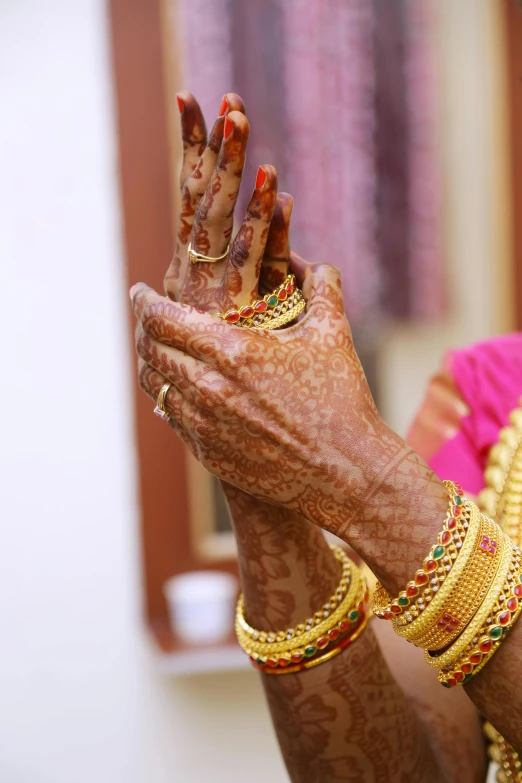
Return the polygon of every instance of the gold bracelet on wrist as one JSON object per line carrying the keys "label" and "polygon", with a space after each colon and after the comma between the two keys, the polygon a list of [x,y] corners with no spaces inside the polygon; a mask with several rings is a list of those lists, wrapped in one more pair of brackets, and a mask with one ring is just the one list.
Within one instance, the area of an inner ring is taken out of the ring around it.
{"label": "gold bracelet on wrist", "polygon": [[[308,622],[303,633],[296,632],[304,625],[297,626],[292,634],[293,629],[269,635],[264,643],[246,635],[241,626],[241,621],[244,617],[244,596],[239,597],[236,615],[236,634],[241,647],[247,654],[261,658],[272,658],[277,655],[299,649],[304,648],[307,656],[315,655],[316,650],[312,651],[312,647],[322,649],[328,645],[329,641],[335,641],[339,634],[349,629],[350,624],[358,620],[358,605],[362,600],[366,591],[366,586],[362,579],[358,569],[351,563],[351,572],[348,590],[338,606],[324,619],[318,624],[308,628]],[[277,641],[284,632],[285,636],[284,641]]]}
{"label": "gold bracelet on wrist", "polygon": [[512,542],[508,538],[503,550],[502,559],[497,572],[483,603],[475,616],[462,633],[448,649],[441,653],[430,651],[425,651],[425,660],[432,668],[444,669],[452,666],[458,657],[475,638],[478,631],[487,618],[494,604],[501,592],[510,570],[515,562]]}
{"label": "gold bracelet on wrist", "polygon": [[497,573],[501,559],[504,545],[502,533],[496,524],[484,515],[480,514],[480,529],[472,552],[459,580],[455,584],[453,589],[445,595],[444,588],[439,594],[444,603],[441,611],[432,627],[425,633],[412,639],[414,645],[430,650],[438,650],[445,647],[459,636],[474,617],[481,606]]}
{"label": "gold bracelet on wrist", "polygon": [[509,543],[496,579],[480,611],[466,630],[444,654],[437,656],[425,652],[426,659],[429,665],[439,669],[438,680],[447,687],[452,687],[467,681],[474,676],[487,664],[519,617],[522,609],[522,560],[519,550],[507,539]]}
{"label": "gold bracelet on wrist", "polygon": [[[342,564],[342,575],[338,587],[328,603],[311,618],[293,628],[275,632],[260,631],[253,628],[247,623],[244,614],[244,597],[240,595],[236,612],[236,634],[241,647],[250,657],[256,668],[276,673],[296,671],[327,660],[350,643],[360,634],[368,619],[368,591],[367,586],[358,569],[339,547],[332,547],[335,555]],[[323,652],[327,647],[331,647],[327,652]]]}

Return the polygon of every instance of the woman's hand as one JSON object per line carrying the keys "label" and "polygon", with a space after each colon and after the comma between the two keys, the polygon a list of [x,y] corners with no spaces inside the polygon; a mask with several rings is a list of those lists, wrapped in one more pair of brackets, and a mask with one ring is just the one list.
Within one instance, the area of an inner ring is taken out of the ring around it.
{"label": "woman's hand", "polygon": [[[258,295],[257,281],[274,211],[291,208],[291,201],[276,202],[276,170],[264,165],[244,220],[227,258],[215,264],[198,264],[188,269],[188,244],[192,235],[196,251],[219,256],[226,249],[232,228],[232,215],[243,165],[248,127],[246,116],[236,109],[219,118],[205,147],[201,114],[190,94],[183,94],[183,113],[190,107],[188,127],[182,114],[187,156],[184,163],[183,210],[176,254],[166,278],[167,298],[140,284],[131,291],[137,319],[137,349],[140,356],[140,385],[155,401],[166,378],[172,383],[165,402],[174,428],[204,466],[215,475],[254,496],[284,506],[350,542],[389,590],[398,589],[415,571],[427,552],[446,506],[446,490],[418,456],[385,424],[375,407],[354,347],[344,311],[338,270],[328,265],[312,267],[294,256],[293,265],[308,300],[307,314],[297,325],[275,332],[247,330],[223,322],[208,312],[250,302]],[[279,280],[287,266],[277,261],[267,267]],[[242,106],[241,99],[229,93],[226,102]],[[198,310],[178,302],[179,297],[197,306]]]}
{"label": "woman's hand", "polygon": [[[171,299],[185,302],[209,312],[223,311],[249,303],[258,297],[258,287],[272,289],[283,281],[287,272],[289,247],[288,240],[289,223],[293,202],[289,194],[277,193],[277,173],[270,164],[259,168],[254,190],[244,219],[235,238],[231,243],[234,212],[242,177],[250,128],[242,99],[233,92],[223,97],[218,116],[208,138],[205,122],[198,103],[189,92],[178,93],[178,106],[180,110],[184,153],[181,171],[181,209],[175,254],[165,277],[165,291]],[[188,252],[190,241],[194,251],[212,257],[220,257],[230,244],[230,252],[225,260],[215,263],[189,263]]]}
{"label": "woman's hand", "polygon": [[[267,223],[275,189],[274,168],[266,166],[261,168],[249,211],[240,230],[243,248],[249,243],[244,262],[233,276],[227,260],[213,264],[188,262],[188,242],[196,251],[220,257],[230,238],[232,213],[242,172],[248,138],[248,122],[245,117],[237,118],[237,112],[245,110],[241,99],[231,92],[224,97],[213,129],[207,141],[202,115],[195,98],[188,92],[179,95],[184,154],[181,172],[182,209],[175,255],[165,279],[166,290],[173,299],[213,312],[239,306],[257,291],[249,291],[247,282],[258,272],[261,257],[260,286],[262,294],[273,290],[283,282],[288,272],[290,220],[293,200],[287,193],[277,193],[267,235]],[[238,545],[238,558],[243,589],[250,619],[260,627],[276,629],[294,624],[323,604],[334,590],[339,578],[339,565],[318,529],[289,510],[265,503],[224,482],[223,486]],[[242,132],[232,151],[224,148],[230,143],[223,139],[225,116],[231,112]],[[221,209],[213,202],[212,233],[207,229],[208,211],[207,206],[218,186],[221,194],[227,194]],[[234,276],[236,285],[229,285]],[[227,155],[227,166],[222,164]]]}
{"label": "woman's hand", "polygon": [[211,316],[167,300],[141,284],[134,289],[134,309],[138,318],[137,349],[143,361],[139,382],[154,400],[166,377],[173,385],[167,397],[167,407],[193,452],[208,470],[252,494],[303,512],[308,518],[338,533],[347,515],[354,514],[388,460],[395,456],[397,443],[376,410],[354,347],[344,311],[338,270],[328,265],[305,269],[304,293],[308,300],[307,314],[299,324],[278,332],[239,329]]}

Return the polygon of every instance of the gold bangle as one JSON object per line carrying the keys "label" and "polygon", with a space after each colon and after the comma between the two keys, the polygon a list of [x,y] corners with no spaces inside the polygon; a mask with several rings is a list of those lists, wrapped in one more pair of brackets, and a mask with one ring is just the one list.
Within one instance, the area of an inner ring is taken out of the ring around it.
{"label": "gold bangle", "polygon": [[317,611],[303,623],[282,631],[260,631],[250,626],[245,619],[244,596],[239,596],[236,613],[236,623],[249,644],[271,644],[281,642],[288,642],[295,637],[301,637],[306,631],[315,631],[317,627],[323,628],[326,620],[344,599],[352,579],[352,564],[346,553],[339,546],[331,546],[331,550],[342,567],[340,580],[335,591],[321,609]]}
{"label": "gold bangle", "polygon": [[[333,612],[327,618],[311,629],[283,641],[259,642],[246,635],[241,625],[241,619],[244,608],[244,597],[240,595],[236,615],[236,633],[240,646],[249,655],[254,655],[258,657],[282,654],[300,648],[305,648],[316,640],[325,639],[325,647],[332,638],[328,636],[332,631],[341,632],[348,629],[350,622],[354,622],[359,618],[354,616],[358,611],[355,602],[356,598],[365,592],[366,586],[356,567],[352,564],[349,589],[343,599]],[[344,623],[346,617],[347,627],[337,627]],[[353,612],[354,617],[350,617]]]}
{"label": "gold bangle", "polygon": [[416,646],[431,650],[438,650],[444,648],[459,636],[478,611],[484,600],[499,568],[503,549],[503,534],[499,527],[487,517],[481,514],[480,519],[481,525],[474,549],[461,578],[455,587],[454,591],[445,601],[441,615],[437,618],[434,625],[424,634],[411,640]]}
{"label": "gold bangle", "polygon": [[[363,617],[362,621],[354,632],[350,636],[335,647],[320,656],[316,657],[309,661],[305,661],[301,664],[296,666],[289,666],[282,668],[275,668],[263,667],[262,670],[265,674],[274,675],[290,674],[315,667],[330,660],[352,644],[359,638],[367,626],[371,616],[369,607]],[[257,665],[256,668],[262,668]]]}
{"label": "gold bangle", "polygon": [[228,323],[237,325],[243,328],[258,328],[266,330],[276,329],[296,319],[306,306],[306,302],[301,291],[297,286],[296,279],[293,274],[289,274],[283,283],[271,293],[266,295],[262,298],[244,306],[230,309],[225,313],[215,313],[215,315]]}
{"label": "gold bangle", "polygon": [[408,582],[404,590],[400,592],[397,598],[391,600],[386,590],[377,582],[373,600],[373,611],[378,618],[393,620],[394,628],[410,623],[420,616],[448,576],[461,550],[469,525],[469,507],[460,486],[448,481],[443,481],[450,497],[449,508],[436,544],[431,549],[424,561],[423,567],[416,572],[414,579]]}
{"label": "gold bangle", "polygon": [[453,687],[466,682],[480,672],[493,656],[506,636],[519,618],[522,611],[522,574],[519,557],[513,550],[510,571],[491,609],[487,618],[471,641],[450,667],[439,670],[438,679],[446,687]]}
{"label": "gold bangle", "polygon": [[503,547],[502,558],[496,575],[491,585],[487,595],[483,603],[473,619],[451,647],[443,653],[436,655],[425,651],[425,660],[431,667],[441,669],[450,667],[476,636],[476,634],[487,618],[491,609],[500,593],[510,570],[514,552],[514,545],[504,533],[502,538],[505,543]]}
{"label": "gold bangle", "polygon": [[480,524],[481,516],[476,506],[468,501],[465,506],[470,509],[469,522],[469,527],[460,552],[452,568],[440,589],[419,617],[407,625],[394,629],[398,635],[411,641],[415,644],[415,639],[420,638],[438,619],[443,612],[445,604],[459,587],[459,583],[465,570],[468,565],[480,531]]}

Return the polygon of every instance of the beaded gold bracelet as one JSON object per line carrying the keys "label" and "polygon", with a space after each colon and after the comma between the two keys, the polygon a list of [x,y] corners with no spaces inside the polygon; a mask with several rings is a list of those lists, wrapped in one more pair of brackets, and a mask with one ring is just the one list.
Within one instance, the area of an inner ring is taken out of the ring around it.
{"label": "beaded gold bracelet", "polygon": [[424,561],[423,567],[416,572],[414,579],[410,581],[394,600],[390,600],[387,592],[378,582],[374,593],[372,609],[375,615],[382,619],[393,620],[394,627],[408,624],[421,615],[440,588],[443,582],[453,567],[456,560],[461,551],[469,526],[469,514],[465,513],[465,500],[461,487],[453,482],[444,481],[450,497],[449,509],[436,545],[434,545]]}
{"label": "beaded gold bracelet", "polygon": [[246,636],[241,626],[241,621],[244,610],[244,598],[240,595],[236,615],[236,635],[243,650],[250,656],[254,656],[263,663],[267,660],[276,660],[278,655],[287,654],[298,651],[307,656],[315,655],[316,649],[322,649],[327,646],[330,641],[335,641],[340,634],[350,629],[351,624],[357,621],[359,616],[360,606],[366,592],[366,585],[358,571],[354,566],[347,594],[334,611],[324,620],[317,625],[301,633],[290,634],[292,629],[287,630],[285,641],[277,641],[278,634],[274,636],[273,641],[260,642]]}
{"label": "beaded gold bracelet", "polygon": [[266,295],[262,298],[241,307],[229,309],[226,313],[216,313],[215,315],[230,324],[234,324],[244,328],[256,328],[272,330],[284,326],[297,318],[307,305],[302,292],[298,287],[294,274],[289,274],[281,285],[271,293]]}
{"label": "beaded gold bracelet", "polygon": [[288,665],[285,658],[281,664],[276,668],[272,668],[270,664],[260,665],[257,660],[251,659],[252,665],[257,669],[266,674],[274,675],[295,673],[303,670],[313,668],[330,660],[352,644],[357,640],[365,629],[370,619],[371,613],[366,603],[365,611],[361,611],[358,621],[354,625],[354,627],[347,636],[343,637],[334,647],[321,655],[315,657],[310,660],[303,659],[295,665]]}
{"label": "beaded gold bracelet", "polygon": [[[448,558],[447,568],[437,576],[437,584],[432,586],[434,593],[418,599],[416,604],[402,616],[396,609],[392,613],[393,600],[387,607],[382,598],[388,598],[386,591],[379,585],[374,600],[373,609],[377,616],[393,620],[395,632],[418,646],[445,645],[458,634],[470,619],[478,605],[478,597],[486,584],[492,579],[496,569],[494,560],[499,558],[496,553],[497,543],[487,533],[492,534],[496,529],[493,523],[482,516],[476,506],[459,494],[462,490],[450,482],[444,482],[450,494],[450,510],[439,535],[438,544],[434,546],[425,562],[422,574],[426,576],[437,567],[437,560]],[[458,553],[452,552],[451,557],[445,553],[453,542]],[[458,529],[459,518],[466,534],[463,539]],[[487,559],[492,558],[490,563],[483,562],[482,555]]]}
{"label": "beaded gold bracelet", "polygon": [[469,558],[468,563],[461,576],[452,589],[448,592],[443,588],[439,594],[440,600],[444,599],[442,612],[428,631],[411,639],[416,646],[431,650],[440,650],[458,637],[480,608],[498,571],[503,549],[502,532],[494,522],[484,515],[480,514],[480,527],[474,548]]}
{"label": "beaded gold bracelet", "polygon": [[473,619],[450,647],[442,653],[435,651],[425,651],[425,660],[431,667],[439,669],[447,669],[452,666],[473,640],[490,613],[491,609],[501,592],[510,570],[516,561],[514,557],[514,545],[504,534],[502,559],[496,575],[484,600],[482,605]]}
{"label": "beaded gold bracelet", "polygon": [[[459,644],[456,650],[451,648],[448,652],[453,654],[453,662],[440,669],[438,676],[439,682],[448,688],[467,682],[487,664],[518,619],[522,611],[522,572],[520,552],[514,547],[511,551],[509,571],[500,591],[492,604],[485,602],[488,613],[486,619],[478,626],[473,624],[464,642],[473,632],[473,636],[464,648]],[[436,660],[430,656],[429,665],[435,665],[432,661]]]}
{"label": "beaded gold bracelet", "polygon": [[328,657],[321,656],[321,660],[327,660],[340,643],[345,642],[344,634],[348,634],[349,640],[358,631],[361,624],[367,622],[369,597],[366,583],[357,568],[340,547],[332,547],[335,556],[342,564],[342,576],[338,587],[328,603],[318,612],[304,623],[283,631],[268,632],[255,630],[246,621],[244,614],[244,597],[240,595],[236,612],[236,634],[241,647],[250,657],[253,664],[258,668],[278,671],[285,668],[290,671],[306,668],[304,664],[311,663],[326,647],[336,645],[328,651]]}

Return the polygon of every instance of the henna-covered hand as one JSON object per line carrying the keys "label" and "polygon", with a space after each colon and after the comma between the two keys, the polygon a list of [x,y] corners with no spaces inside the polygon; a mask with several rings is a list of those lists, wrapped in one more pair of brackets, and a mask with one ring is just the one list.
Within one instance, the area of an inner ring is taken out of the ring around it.
{"label": "henna-covered hand", "polygon": [[[140,385],[155,400],[165,377],[173,384],[167,396],[167,405],[178,432],[207,470],[255,496],[285,506],[350,542],[391,590],[397,587],[415,571],[438,527],[446,506],[446,491],[421,460],[386,424],[376,409],[355,350],[344,311],[339,272],[330,265],[308,266],[294,256],[293,265],[309,303],[305,317],[298,324],[277,333],[231,326],[210,315],[160,296],[143,284],[133,287],[132,296],[138,322],[136,345],[141,358]],[[429,523],[420,515],[421,504]]]}
{"label": "henna-covered hand", "polygon": [[[188,242],[197,251],[213,257],[219,257],[230,242],[233,213],[243,170],[249,133],[248,118],[237,115],[244,112],[244,103],[234,92],[224,96],[211,135],[206,139],[204,120],[196,100],[190,93],[181,93],[178,98],[185,155],[181,169],[182,212],[180,217],[176,252],[165,279],[165,288],[170,297],[213,313],[241,305],[281,284],[287,275],[290,251],[289,233],[293,199],[286,193],[276,193],[277,179],[275,169],[267,165],[260,167],[246,216],[232,245],[230,257],[218,263],[188,264]],[[289,510],[259,500],[224,482],[223,486],[238,544],[238,559],[249,618],[258,626],[274,630],[294,624],[323,604],[335,589],[339,576],[339,565],[318,529]],[[228,134],[224,131],[227,116],[229,121]]]}

